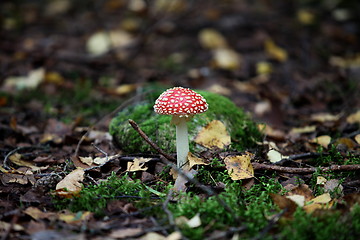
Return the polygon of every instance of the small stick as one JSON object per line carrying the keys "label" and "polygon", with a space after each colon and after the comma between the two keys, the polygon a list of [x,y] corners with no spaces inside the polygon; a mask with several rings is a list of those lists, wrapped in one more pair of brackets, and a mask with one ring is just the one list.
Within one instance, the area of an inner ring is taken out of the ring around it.
{"label": "small stick", "polygon": [[360,170],[360,166],[359,164],[349,165],[332,165],[328,167],[312,167],[304,168],[286,167],[261,163],[253,162],[252,164],[254,168],[254,170],[267,170],[279,172],[293,173],[302,174],[307,174],[316,172],[317,170],[326,171],[358,171]]}

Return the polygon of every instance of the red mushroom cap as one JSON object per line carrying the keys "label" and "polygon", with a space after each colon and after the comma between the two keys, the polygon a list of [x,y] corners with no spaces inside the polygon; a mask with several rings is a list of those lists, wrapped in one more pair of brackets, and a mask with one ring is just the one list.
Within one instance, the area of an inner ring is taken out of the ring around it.
{"label": "red mushroom cap", "polygon": [[155,102],[154,111],[159,114],[184,116],[185,117],[193,115],[207,111],[208,105],[205,99],[199,94],[190,89],[179,87],[175,87],[170,89],[169,89],[162,93]]}

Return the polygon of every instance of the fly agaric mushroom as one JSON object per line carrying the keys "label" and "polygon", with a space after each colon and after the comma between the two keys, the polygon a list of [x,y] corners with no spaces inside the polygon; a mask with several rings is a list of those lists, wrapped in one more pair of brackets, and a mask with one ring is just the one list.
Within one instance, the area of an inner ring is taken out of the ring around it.
{"label": "fly agaric mushroom", "polygon": [[184,166],[187,160],[187,156],[189,151],[188,132],[187,123],[193,116],[193,115],[205,112],[208,108],[208,105],[205,99],[199,94],[190,89],[179,87],[176,87],[169,89],[162,93],[155,102],[154,111],[159,114],[172,115],[171,123],[176,124],[176,138],[177,160],[177,165],[180,169]]}

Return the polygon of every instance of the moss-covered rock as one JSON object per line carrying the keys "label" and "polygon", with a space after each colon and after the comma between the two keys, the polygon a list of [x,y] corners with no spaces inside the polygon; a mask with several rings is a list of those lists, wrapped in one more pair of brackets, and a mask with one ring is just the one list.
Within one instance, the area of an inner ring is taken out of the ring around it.
{"label": "moss-covered rock", "polygon": [[[109,129],[110,134],[114,137],[114,140],[123,151],[132,153],[143,152],[152,152],[154,151],[133,129],[128,122],[128,119],[131,119],[138,123],[140,127],[156,144],[167,152],[176,152],[175,138],[176,131],[175,126],[170,124],[171,116],[156,114],[153,110],[153,106],[156,99],[161,93],[161,91],[157,91],[148,95],[146,100],[135,105],[130,106],[119,112],[117,116],[113,118],[110,124]],[[232,139],[231,149],[240,151],[253,146],[258,139],[262,136],[257,129],[256,124],[239,108],[231,101],[227,98],[216,94],[204,91],[197,91],[206,99],[209,105],[208,111],[194,116],[192,120],[188,122],[190,147],[190,151],[199,151],[199,148],[193,140],[201,128],[213,120],[219,120],[223,122]]]}

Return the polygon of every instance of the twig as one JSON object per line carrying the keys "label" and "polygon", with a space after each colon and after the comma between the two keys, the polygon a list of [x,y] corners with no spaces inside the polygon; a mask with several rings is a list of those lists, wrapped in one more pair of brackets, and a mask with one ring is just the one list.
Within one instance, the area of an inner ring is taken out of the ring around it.
{"label": "twig", "polygon": [[302,174],[306,174],[313,173],[319,170],[322,171],[358,171],[360,170],[360,166],[359,164],[351,165],[332,165],[328,167],[312,167],[304,168],[286,167],[261,163],[253,162],[252,164],[254,168],[254,170],[266,170],[280,172],[293,173]]}
{"label": "twig", "polygon": [[43,149],[46,147],[40,146],[26,146],[22,147],[19,147],[14,149],[7,154],[4,159],[3,164],[4,168],[8,170],[10,170],[11,169],[9,165],[8,164],[8,160],[10,156],[17,152],[21,150],[28,149]]}
{"label": "twig", "polygon": [[217,193],[216,193],[210,188],[202,184],[194,178],[193,178],[179,168],[173,162],[177,161],[176,160],[176,159],[170,155],[166,153],[154,143],[150,140],[148,136],[142,131],[136,122],[130,119],[129,120],[130,124],[147,143],[163,156],[165,157],[161,159],[165,165],[166,164],[173,168],[177,173],[183,177],[188,181],[192,183],[198,187],[208,195],[210,196],[214,196],[219,203],[235,218],[233,219],[239,220],[238,216],[235,215],[233,210],[219,197]]}

